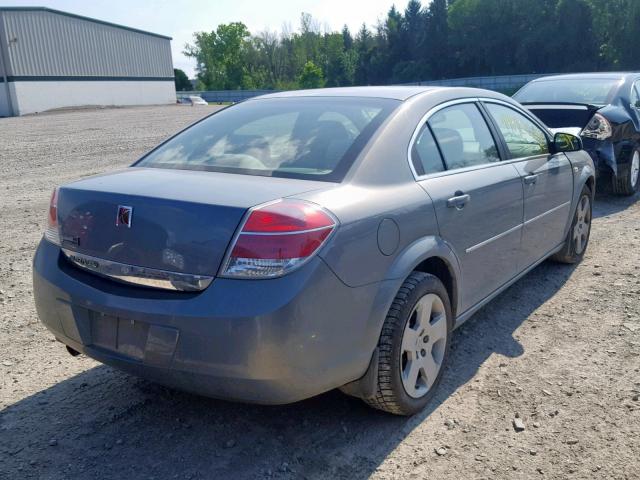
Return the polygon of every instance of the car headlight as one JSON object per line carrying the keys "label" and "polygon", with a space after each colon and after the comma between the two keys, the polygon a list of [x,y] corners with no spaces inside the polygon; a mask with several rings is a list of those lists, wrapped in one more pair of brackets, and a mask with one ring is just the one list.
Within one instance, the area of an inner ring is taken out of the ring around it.
{"label": "car headlight", "polygon": [[599,140],[604,140],[612,136],[612,128],[610,122],[602,115],[596,112],[591,119],[581,132],[581,136],[589,138],[593,138]]}

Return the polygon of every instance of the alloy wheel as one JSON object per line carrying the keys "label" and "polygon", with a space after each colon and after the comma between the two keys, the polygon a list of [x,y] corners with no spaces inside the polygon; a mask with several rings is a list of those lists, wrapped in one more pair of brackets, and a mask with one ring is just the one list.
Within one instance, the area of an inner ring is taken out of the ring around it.
{"label": "alloy wheel", "polygon": [[406,324],[402,339],[401,360],[401,375],[403,386],[407,394],[414,398],[420,398],[427,394],[437,378],[443,362],[447,338],[447,324],[446,311],[442,300],[437,294],[427,294],[417,302],[409,319]]}
{"label": "alloy wheel", "polygon": [[640,171],[640,153],[636,150],[633,155],[630,170],[630,178],[631,186],[635,189],[639,179]]}
{"label": "alloy wheel", "polygon": [[576,254],[581,255],[585,249],[588,241],[591,222],[591,215],[590,200],[589,196],[585,195],[581,197],[581,198],[576,211],[577,220],[573,230],[573,236],[575,251]]}

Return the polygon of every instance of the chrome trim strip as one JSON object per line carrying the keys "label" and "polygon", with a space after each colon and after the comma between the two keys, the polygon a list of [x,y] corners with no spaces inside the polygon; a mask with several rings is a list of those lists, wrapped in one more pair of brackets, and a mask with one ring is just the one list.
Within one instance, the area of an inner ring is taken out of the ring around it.
{"label": "chrome trim strip", "polygon": [[421,181],[430,178],[448,175],[464,171],[470,171],[524,160],[526,157],[514,159],[506,159],[495,162],[491,162],[458,169],[446,170],[440,172],[436,172],[419,176],[415,170],[411,157],[411,153],[413,146],[422,127],[434,114],[446,107],[458,104],[471,103],[493,103],[502,105],[511,108],[520,113],[529,119],[545,132],[548,134],[549,141],[553,136],[547,127],[543,124],[524,107],[499,99],[487,97],[469,97],[445,102],[434,107],[423,116],[413,132],[407,151],[407,159],[412,173],[416,181]]}
{"label": "chrome trim strip", "polygon": [[486,245],[507,235],[516,231],[524,226],[528,225],[540,219],[545,216],[563,208],[567,206],[570,206],[571,202],[566,202],[562,204],[555,207],[512,228],[486,240],[470,247],[465,250],[466,253],[470,253]]}
{"label": "chrome trim strip", "polygon": [[522,104],[527,109],[535,109],[556,110],[588,110],[588,106],[578,105],[568,105],[546,104],[541,103],[539,104]]}
{"label": "chrome trim strip", "polygon": [[524,225],[528,225],[540,219],[545,216],[554,212],[566,206],[570,206],[571,202],[566,202],[562,204],[555,207],[524,222]]}
{"label": "chrome trim strip", "polygon": [[465,322],[476,312],[513,284],[526,275],[532,270],[548,258],[548,257],[562,249],[563,242],[548,252],[538,260],[521,272],[499,287],[486,297],[459,315],[455,320],[454,329],[458,328]]}
{"label": "chrome trim strip", "polygon": [[62,251],[67,259],[74,265],[82,269],[123,283],[141,286],[178,291],[188,291],[192,292],[205,290],[211,283],[214,276],[207,276],[174,272],[126,264],[103,259],[79,253],[63,248]]}
{"label": "chrome trim strip", "polygon": [[309,229],[296,231],[286,231],[278,232],[280,231],[268,232],[263,232],[241,231],[239,235],[265,236],[269,236],[292,235],[310,233],[327,229],[331,228],[335,228],[336,224],[331,225]]}
{"label": "chrome trim strip", "polygon": [[519,224],[514,227],[497,235],[486,240],[482,242],[472,246],[466,249],[466,253],[470,253],[492,242],[521,229],[523,226],[523,224]]}

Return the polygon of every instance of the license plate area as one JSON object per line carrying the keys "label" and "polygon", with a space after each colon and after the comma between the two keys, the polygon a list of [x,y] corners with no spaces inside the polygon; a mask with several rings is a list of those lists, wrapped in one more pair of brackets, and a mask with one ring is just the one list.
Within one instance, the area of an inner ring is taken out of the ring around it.
{"label": "license plate area", "polygon": [[139,360],[143,360],[149,329],[149,324],[135,320],[117,317],[98,312],[91,312],[91,343],[95,346],[107,350],[117,352],[129,357]]}

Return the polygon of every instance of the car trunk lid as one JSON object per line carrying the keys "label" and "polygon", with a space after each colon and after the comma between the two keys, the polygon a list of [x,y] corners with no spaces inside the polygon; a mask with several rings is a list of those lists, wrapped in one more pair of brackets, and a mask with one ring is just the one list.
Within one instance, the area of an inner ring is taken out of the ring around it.
{"label": "car trunk lid", "polygon": [[297,194],[330,186],[327,182],[220,173],[132,167],[115,173],[84,179],[60,188],[58,199],[58,220],[63,249],[87,256],[139,267],[195,275],[215,276],[230,242],[247,209],[258,204]]}
{"label": "car trunk lid", "polygon": [[534,114],[548,126],[553,129],[570,128],[577,128],[581,129],[585,127],[595,112],[602,107],[588,104],[566,103],[523,103],[522,105]]}

